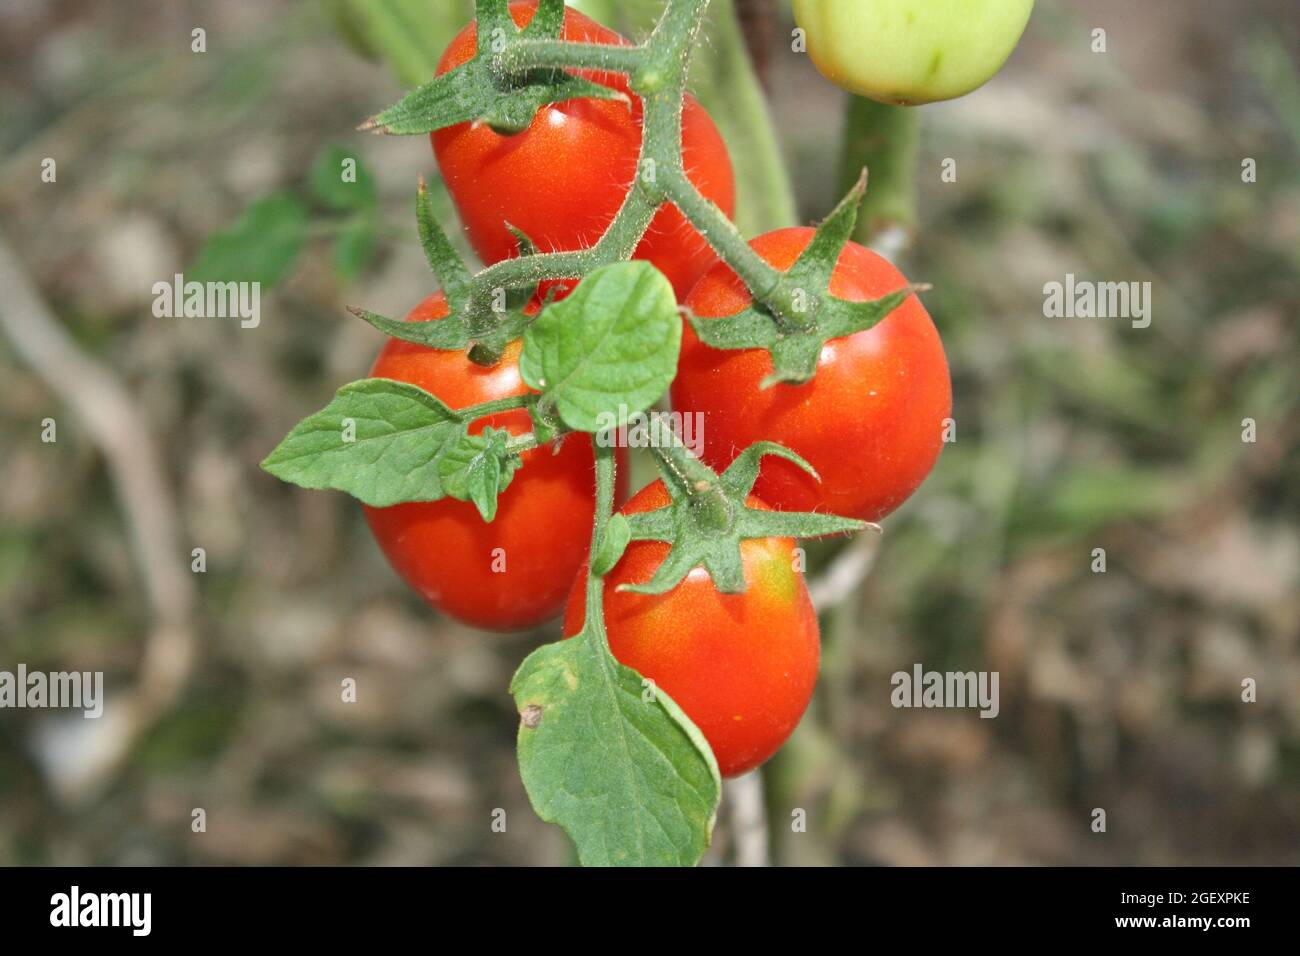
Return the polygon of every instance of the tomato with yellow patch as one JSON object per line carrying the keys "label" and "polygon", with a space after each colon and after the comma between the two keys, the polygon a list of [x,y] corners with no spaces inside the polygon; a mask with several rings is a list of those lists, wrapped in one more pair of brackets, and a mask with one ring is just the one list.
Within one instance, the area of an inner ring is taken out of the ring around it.
{"label": "tomato with yellow patch", "polygon": [[[619,585],[649,582],[669,551],[667,542],[634,541],[603,581],[605,624],[613,656],[667,693],[699,728],[711,746],[723,776],[735,776],[761,765],[781,747],[798,723],[811,698],[818,671],[820,646],[818,622],[801,572],[796,567],[795,541],[783,537],[743,540],[741,550],[746,591],[738,594],[720,594],[704,567],[696,567],[666,595],[650,595],[617,591]],[[586,574],[576,580],[565,612],[564,632],[568,637],[581,631],[586,611]],[[655,482],[638,493],[622,510],[629,514],[655,510],[671,503],[663,482]],[[764,509],[768,506],[751,497],[749,506]]]}

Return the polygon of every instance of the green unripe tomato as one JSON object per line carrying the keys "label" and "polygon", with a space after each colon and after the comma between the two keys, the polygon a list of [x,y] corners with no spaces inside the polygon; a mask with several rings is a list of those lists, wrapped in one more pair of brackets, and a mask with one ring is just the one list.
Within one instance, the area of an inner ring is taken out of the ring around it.
{"label": "green unripe tomato", "polygon": [[884,103],[914,105],[960,97],[982,86],[1001,68],[1022,36],[1033,7],[1033,0],[794,0],[794,16],[806,35],[808,51],[818,69],[832,82],[850,92]]}

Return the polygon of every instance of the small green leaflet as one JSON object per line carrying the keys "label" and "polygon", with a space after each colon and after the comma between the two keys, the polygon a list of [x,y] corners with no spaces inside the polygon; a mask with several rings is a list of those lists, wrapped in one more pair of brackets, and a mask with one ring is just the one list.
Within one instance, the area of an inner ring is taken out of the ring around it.
{"label": "small green leaflet", "polygon": [[356,211],[369,212],[376,208],[378,201],[377,186],[369,170],[354,153],[335,145],[324,149],[313,163],[308,174],[307,184],[312,196],[325,208],[337,212]]}
{"label": "small green leaflet", "polygon": [[615,424],[624,424],[628,416],[645,410],[665,394],[675,375],[681,343],[681,322],[672,285],[650,264],[638,261],[609,264],[589,274],[567,299],[548,306],[526,332],[519,370],[529,386],[543,393],[542,404],[554,405],[563,423],[572,429],[594,433]]}
{"label": "small green leaflet", "polygon": [[356,279],[374,258],[378,248],[379,239],[378,224],[372,216],[362,216],[343,225],[333,244],[331,255],[331,260],[336,274],[343,283],[349,283]]}
{"label": "small green leaflet", "polygon": [[504,433],[486,430],[483,436],[467,436],[467,421],[433,396],[414,385],[374,377],[344,385],[326,408],[300,422],[262,463],[262,467],[280,479],[308,488],[341,490],[372,506],[385,507],[404,502],[438,500],[446,495],[474,502],[487,521],[496,513],[496,494],[507,487],[519,461],[505,450]]}
{"label": "small green leaflet", "polygon": [[186,271],[186,279],[199,282],[256,282],[269,288],[288,275],[307,236],[307,211],[299,200],[287,193],[277,193],[252,204],[234,225],[210,235],[194,263]]}
{"label": "small green leaflet", "polygon": [[449,496],[474,503],[484,521],[491,522],[496,515],[498,495],[508,487],[520,462],[518,456],[508,453],[506,443],[510,433],[488,427],[480,435],[463,437],[443,454],[438,463],[438,471],[443,483],[444,492]]}
{"label": "small green leaflet", "polygon": [[627,518],[621,513],[615,513],[606,524],[604,531],[592,557],[592,572],[598,576],[604,576],[618,563],[630,541],[631,532]]}

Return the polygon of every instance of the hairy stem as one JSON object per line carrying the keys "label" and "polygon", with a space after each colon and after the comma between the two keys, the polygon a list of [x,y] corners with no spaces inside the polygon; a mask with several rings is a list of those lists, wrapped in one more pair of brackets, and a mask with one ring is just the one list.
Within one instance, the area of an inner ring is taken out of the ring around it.
{"label": "hairy stem", "polygon": [[783,275],[755,253],[736,227],[717,206],[701,194],[679,168],[664,174],[661,187],[669,199],[701,234],[714,250],[743,281],[757,299],[766,303],[776,296]]}
{"label": "hairy stem", "polygon": [[541,68],[558,69],[578,69],[602,72],[634,73],[647,62],[649,55],[646,47],[583,43],[548,39],[544,40],[520,40],[509,45],[493,61],[494,70],[504,74]]}
{"label": "hairy stem", "polygon": [[[596,554],[613,512],[613,506],[616,481],[616,450],[613,445],[596,442],[594,446],[596,461],[596,501],[591,544],[589,554]],[[603,615],[603,577],[595,574],[591,562],[588,560],[584,632],[596,634],[608,652],[608,639],[605,629]]]}
{"label": "hairy stem", "polygon": [[502,412],[526,407],[534,396],[528,395],[519,395],[471,406],[457,413],[467,420],[475,420]]}

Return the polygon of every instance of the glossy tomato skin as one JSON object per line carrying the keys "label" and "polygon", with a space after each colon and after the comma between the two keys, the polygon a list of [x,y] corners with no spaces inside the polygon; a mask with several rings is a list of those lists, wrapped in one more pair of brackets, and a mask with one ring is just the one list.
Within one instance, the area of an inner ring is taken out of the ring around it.
{"label": "glossy tomato skin", "polygon": [[805,32],[809,54],[820,71],[837,86],[880,102],[902,105],[916,105],[963,96],[987,82],[1003,66],[1024,32],[1035,0],[831,0],[794,0],[795,19]]}
{"label": "glossy tomato skin", "polygon": [[[620,662],[634,669],[670,695],[700,729],[713,750],[723,777],[737,776],[765,762],[788,738],[806,709],[816,682],[820,650],[818,622],[802,576],[795,568],[794,540],[773,538],[744,541],[740,546],[747,589],[743,594],[719,594],[703,567],[696,568],[665,596],[617,592],[619,584],[648,582],[669,551],[668,543],[634,541],[604,580],[604,615],[611,651]],[[564,633],[568,637],[581,631],[586,607],[586,573],[576,579],[565,614]],[[640,491],[622,510],[626,513],[649,511],[668,505],[670,498],[661,481]],[[767,507],[754,498],[751,506]]]}
{"label": "glossy tomato skin", "polygon": [[[704,346],[687,323],[672,399],[675,412],[700,412],[705,461],[716,470],[724,469],[738,452],[760,440],[773,440],[801,454],[820,472],[821,483],[784,459],[766,458],[754,494],[780,510],[825,512],[876,522],[897,508],[925,479],[941,452],[944,422],[951,414],[951,381],[939,332],[915,295],[874,328],[826,343],[813,381],[800,385],[781,384],[765,390],[759,384],[773,371],[770,355],[763,350],[721,351]],[[891,264],[866,248],[850,242],[837,263],[830,290],[837,297],[853,301],[873,300],[902,288],[907,281]],[[686,303],[700,318],[732,315],[752,301],[749,292],[725,265],[712,269],[691,292]],[[769,233],[750,243],[774,267],[786,271],[811,241],[815,230],[797,227]]]}
{"label": "glossy tomato skin", "polygon": [[[588,435],[570,435],[555,454],[549,446],[523,453],[523,464],[499,499],[498,511],[492,523],[485,523],[472,503],[452,499],[401,504],[381,509],[365,507],[365,515],[377,542],[398,574],[433,607],[464,623],[489,630],[516,630],[534,626],[559,614],[569,587],[588,552],[595,505],[594,455]],[[381,350],[370,375],[416,384],[455,409],[527,393],[518,368],[519,342],[511,343],[499,364],[489,369],[472,363],[463,352],[437,351],[391,338]],[[512,410],[477,421],[470,431],[477,433],[489,425],[518,435],[532,429],[525,410]],[[448,310],[441,292],[424,300],[407,317],[408,322],[445,318]]]}
{"label": "glossy tomato skin", "polygon": [[[484,125],[463,124],[430,134],[441,172],[476,252],[488,265],[516,255],[516,240],[506,227],[507,222],[527,234],[541,251],[570,251],[590,247],[600,238],[617,213],[635,176],[641,140],[641,104],[582,99],[544,106],[526,131],[512,136],[500,135]],[[660,208],[634,256],[654,263],[671,281],[680,299],[718,258],[673,205]],[[685,97],[683,119],[683,157],[690,180],[730,217],[734,212],[734,175],[725,144],[711,118],[696,99]],[[574,10],[566,9],[562,38],[579,42],[626,44],[626,39]],[[477,34],[473,23],[451,42],[437,69],[442,74],[473,57]],[[511,14],[520,27],[531,21],[536,1],[512,3]],[[584,73],[588,79],[628,92],[625,76]]]}

